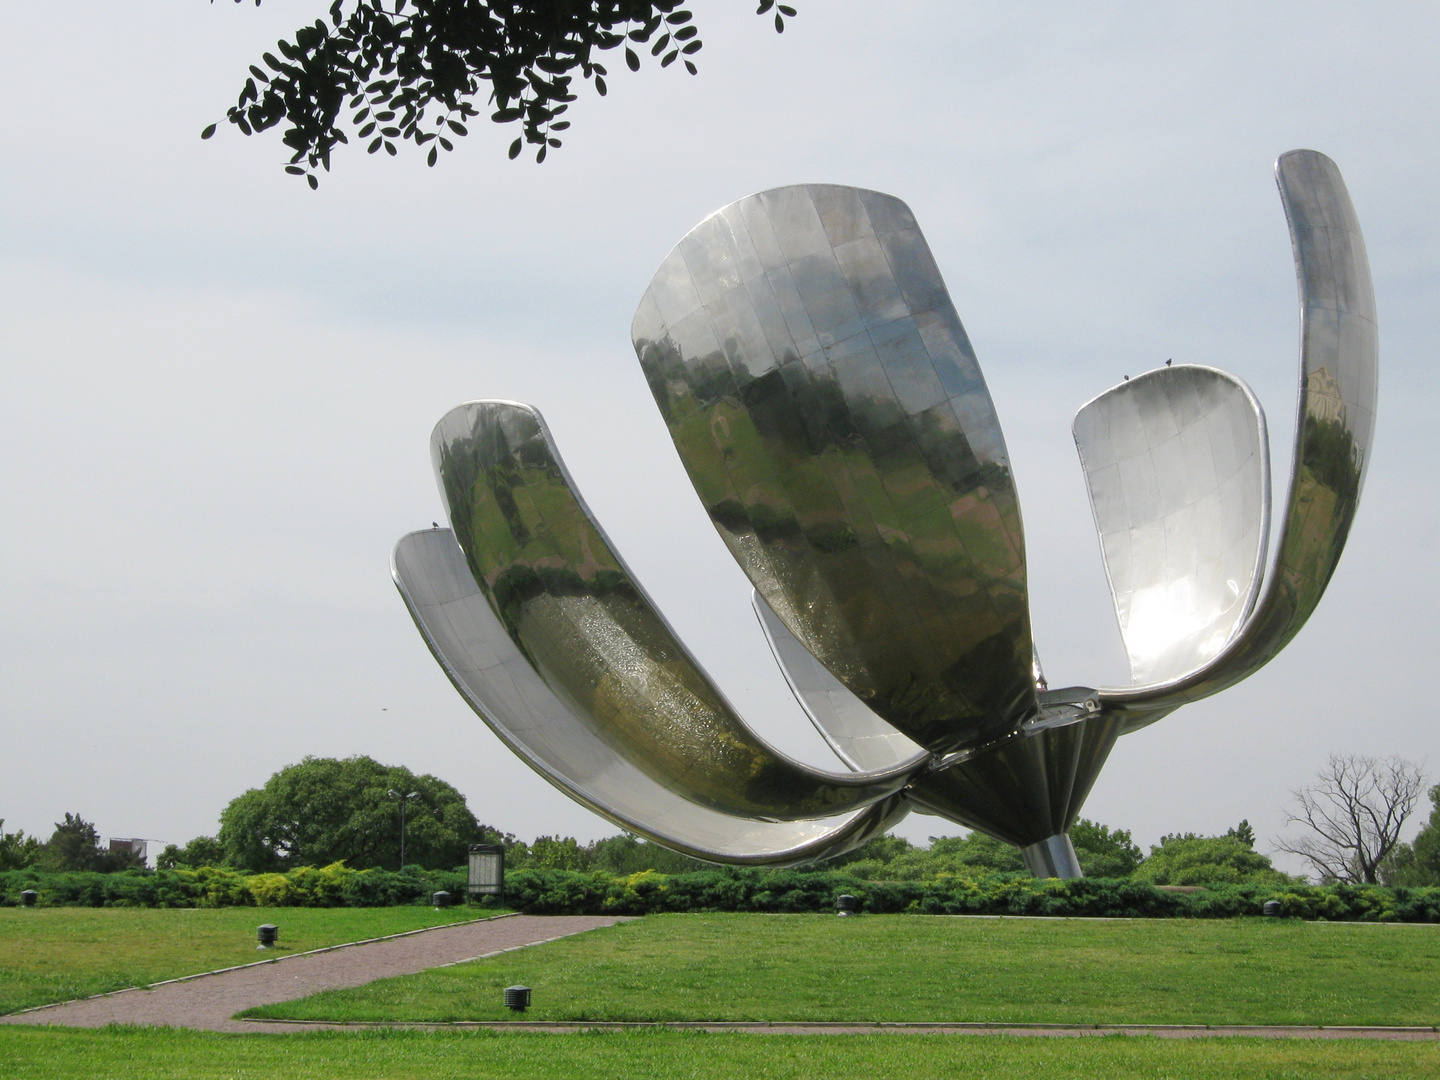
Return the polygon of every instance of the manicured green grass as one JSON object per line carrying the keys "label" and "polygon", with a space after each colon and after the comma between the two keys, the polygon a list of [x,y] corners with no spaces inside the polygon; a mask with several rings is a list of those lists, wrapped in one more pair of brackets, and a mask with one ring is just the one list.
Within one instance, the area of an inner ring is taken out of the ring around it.
{"label": "manicured green grass", "polygon": [[[461,907],[438,911],[428,906],[369,908],[261,908],[184,909],[0,908],[0,1014],[51,1002],[66,1000],[336,944],[473,918],[490,913]],[[278,948],[272,952],[256,952],[256,927],[266,921],[280,927]]]}
{"label": "manicured green grass", "polygon": [[1150,1037],[1016,1038],[1001,1036],[772,1036],[662,1032],[585,1034],[572,1036],[409,1031],[230,1036],[168,1029],[36,1029],[0,1027],[0,1058],[7,1080],[213,1080],[487,1080],[491,1078],[580,1080],[734,1078],[740,1080],[873,1080],[877,1077],[963,1077],[967,1080],[1012,1080],[1016,1077],[1217,1080],[1294,1080],[1298,1078],[1414,1078],[1440,1075],[1440,1043],[1237,1039],[1164,1040]]}
{"label": "manicured green grass", "polygon": [[1077,1023],[1424,1025],[1440,1024],[1440,926],[1368,925],[1269,920],[1050,920],[872,916],[845,920],[815,915],[659,915],[507,955],[257,1009],[245,1015],[328,1020],[419,1020],[506,1019],[501,990],[518,982],[534,990],[529,1019],[983,1021]]}

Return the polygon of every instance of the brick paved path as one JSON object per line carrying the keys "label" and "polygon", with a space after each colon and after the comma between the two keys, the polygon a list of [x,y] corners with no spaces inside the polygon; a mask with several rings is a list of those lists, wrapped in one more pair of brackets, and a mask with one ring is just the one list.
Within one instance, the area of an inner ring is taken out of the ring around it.
{"label": "brick paved path", "polygon": [[566,916],[547,917],[519,915],[445,927],[327,951],[293,956],[266,963],[156,986],[55,1005],[0,1018],[0,1023],[45,1024],[87,1027],[121,1024],[165,1026],[224,1031],[289,1030],[291,1025],[247,1024],[230,1019],[236,1012],[334,989],[351,988],[382,978],[411,973],[547,941],[624,921],[616,917]]}

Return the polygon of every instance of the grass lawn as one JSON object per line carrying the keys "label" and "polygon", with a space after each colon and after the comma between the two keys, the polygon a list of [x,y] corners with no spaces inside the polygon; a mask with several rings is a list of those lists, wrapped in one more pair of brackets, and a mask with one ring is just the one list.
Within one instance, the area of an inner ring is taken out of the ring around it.
{"label": "grass lawn", "polygon": [[391,1031],[236,1036],[162,1029],[36,1029],[0,1027],[0,1058],[7,1080],[212,1080],[485,1080],[489,1078],[595,1080],[623,1078],[774,1080],[872,1080],[877,1077],[964,1077],[968,1080],[1012,1080],[1020,1076],[1152,1080],[1341,1078],[1412,1078],[1440,1076],[1440,1043],[1249,1039],[1165,1040],[1151,1037],[1019,1038],[1000,1036],[920,1036],[898,1035],[797,1037],[667,1032],[609,1033],[566,1036],[500,1033]]}
{"label": "grass lawn", "polygon": [[1427,1025],[1440,1024],[1440,926],[1324,923],[1271,920],[1041,920],[926,917],[927,916],[656,915],[536,948],[258,1009],[244,1015],[325,1020],[415,1020],[506,1019],[501,990],[516,982],[534,989],[529,1019],[649,1019],[965,1021],[1116,1023]]}
{"label": "grass lawn", "polygon": [[[426,905],[382,908],[330,909],[302,908],[146,909],[100,908],[0,908],[0,1014],[40,1004],[71,999],[336,944],[473,918],[488,912],[461,907],[438,911]],[[264,954],[256,951],[256,926],[267,921],[279,927],[278,949]]]}

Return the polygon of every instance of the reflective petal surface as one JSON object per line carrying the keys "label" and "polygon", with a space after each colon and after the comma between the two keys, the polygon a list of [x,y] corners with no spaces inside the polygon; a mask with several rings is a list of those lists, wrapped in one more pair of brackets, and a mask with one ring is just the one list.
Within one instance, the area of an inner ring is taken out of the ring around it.
{"label": "reflective petal surface", "polygon": [[449,412],[438,424],[431,441],[435,470],[457,540],[475,580],[510,637],[551,691],[617,755],[685,799],[722,813],[788,820],[832,816],[892,795],[906,781],[904,769],[881,774],[829,773],[811,769],[778,753],[753,734],[673,634],[599,528],[576,493],[537,412],[525,405],[494,401],[469,403]]}
{"label": "reflective petal surface", "polygon": [[1359,500],[1373,436],[1378,376],[1378,336],[1373,289],[1364,243],[1349,195],[1334,161],[1317,152],[1305,150],[1283,154],[1276,164],[1276,175],[1291,234],[1301,301],[1301,359],[1294,464],[1273,566],[1253,612],[1215,658],[1193,671],[1154,685],[1101,690],[1103,704],[1130,714],[1129,728],[1140,727],[1181,704],[1208,696],[1245,678],[1274,657],[1300,630],[1318,603],[1341,555]]}
{"label": "reflective petal surface", "polygon": [[777,822],[727,815],[688,800],[674,788],[636,767],[599,734],[593,718],[577,713],[573,703],[551,689],[498,618],[474,578],[453,533],[445,528],[407,534],[397,545],[392,561],[393,578],[432,653],[464,698],[507,745],[539,773],[571,797],[627,829],[698,858],[724,862],[787,865],[840,854],[890,827],[906,813],[906,805],[896,796],[831,820]]}
{"label": "reflective petal surface", "polygon": [[1210,367],[1183,365],[1156,369],[1120,384],[1081,408],[1074,422],[1074,435],[1088,487],[1118,620],[1135,684],[1159,684],[1193,672],[1217,656],[1252,609],[1261,584],[1269,525],[1269,462],[1264,420],[1258,401],[1240,380]]}
{"label": "reflective petal surface", "polygon": [[631,332],[637,354],[680,456],[714,524],[761,596],[794,637],[874,713],[925,750],[948,753],[984,744],[1016,728],[1036,710],[1020,513],[1003,437],[975,357],[924,238],[904,202],[875,192],[825,184],[769,190],[724,207],[692,230],[665,259],[640,304]]}
{"label": "reflective petal surface", "polygon": [[852,768],[858,770],[882,770],[923,765],[931,755],[888,724],[867,707],[808,652],[757,593],[752,593],[752,603],[772,651],[796,698],[817,730],[839,757]]}

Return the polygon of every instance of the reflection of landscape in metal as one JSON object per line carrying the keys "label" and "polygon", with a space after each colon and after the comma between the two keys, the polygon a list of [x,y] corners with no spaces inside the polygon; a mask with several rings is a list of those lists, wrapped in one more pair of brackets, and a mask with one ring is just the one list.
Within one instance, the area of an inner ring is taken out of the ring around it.
{"label": "reflection of landscape in metal", "polygon": [[1373,296],[1362,238],[1338,171],[1324,155],[1300,150],[1281,157],[1276,170],[1294,244],[1302,304],[1300,405],[1294,469],[1272,568],[1265,577],[1270,508],[1268,442],[1260,405],[1239,379],[1207,366],[1167,366],[1126,381],[1081,408],[1074,428],[1134,684],[1119,688],[1046,688],[1031,639],[1021,516],[1003,437],[976,358],[915,219],[903,202],[875,192],[820,185],[769,190],[722,208],[690,232],[660,265],[631,328],[640,363],[687,472],[720,535],[753,584],[760,622],[797,699],[848,771],[826,772],[786,758],[752,732],[681,644],[588,512],[536,411],[512,402],[473,402],[447,414],[432,438],[436,470],[453,529],[411,534],[396,549],[394,577],[429,646],[467,700],[512,748],[561,789],[630,830],[712,861],[794,863],[841,853],[887,827],[913,807],[1020,845],[1035,873],[1076,877],[1080,871],[1066,835],[1117,737],[1252,674],[1298,632],[1330,580],[1356,509],[1371,439],[1378,364]]}

